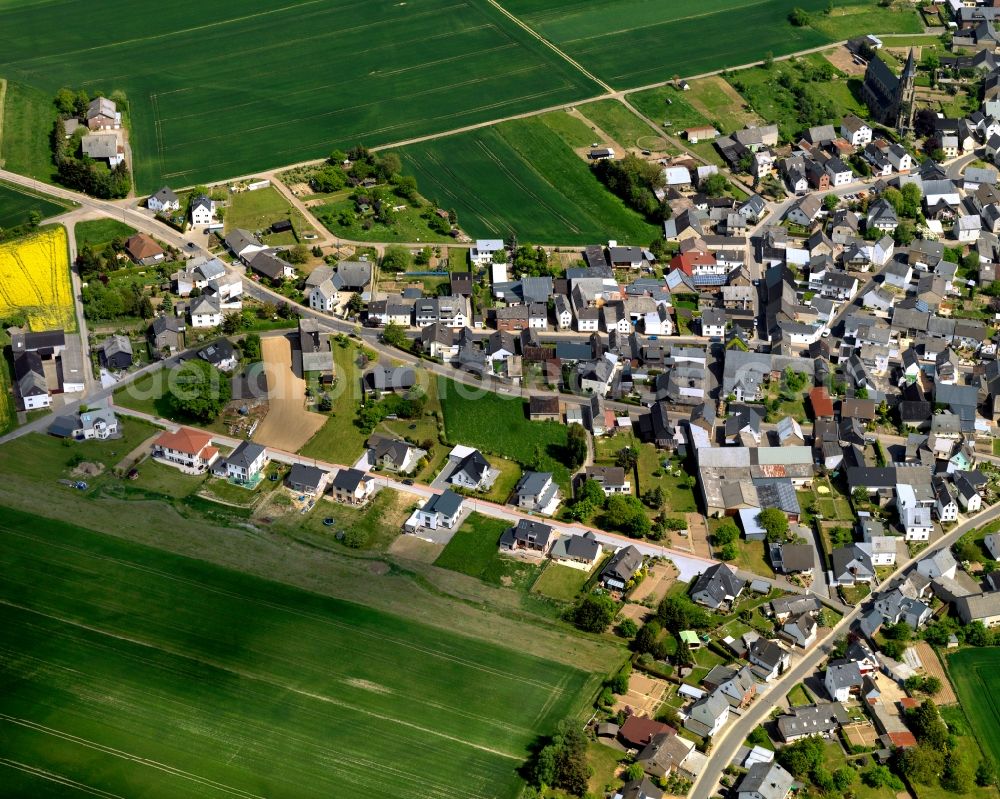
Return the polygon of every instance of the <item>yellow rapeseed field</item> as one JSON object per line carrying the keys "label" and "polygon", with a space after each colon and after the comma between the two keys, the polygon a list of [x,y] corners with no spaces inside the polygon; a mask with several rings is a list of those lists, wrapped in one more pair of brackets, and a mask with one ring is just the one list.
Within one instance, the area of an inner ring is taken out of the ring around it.
{"label": "yellow rapeseed field", "polygon": [[0,319],[8,319],[21,313],[26,316],[32,331],[62,328],[68,331],[76,329],[65,229],[60,226],[0,245]]}

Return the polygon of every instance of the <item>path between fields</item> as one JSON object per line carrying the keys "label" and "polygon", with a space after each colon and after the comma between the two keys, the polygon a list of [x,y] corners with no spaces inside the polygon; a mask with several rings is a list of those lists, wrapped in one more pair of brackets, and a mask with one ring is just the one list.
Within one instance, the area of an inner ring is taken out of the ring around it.
{"label": "path between fields", "polygon": [[291,342],[284,336],[262,339],[261,349],[267,377],[269,410],[254,434],[254,440],[262,444],[294,452],[302,448],[323,425],[327,419],[323,415],[308,411],[305,406],[305,380],[293,371]]}

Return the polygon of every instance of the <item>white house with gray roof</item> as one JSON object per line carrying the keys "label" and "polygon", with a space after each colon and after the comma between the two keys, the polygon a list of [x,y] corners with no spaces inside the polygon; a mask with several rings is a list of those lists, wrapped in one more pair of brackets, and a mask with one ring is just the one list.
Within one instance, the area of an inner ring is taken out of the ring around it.
{"label": "white house with gray roof", "polygon": [[736,799],[785,799],[789,794],[794,783],[792,775],[776,762],[769,763],[757,763],[752,766],[736,787]]}
{"label": "white house with gray roof", "polygon": [[565,534],[560,536],[555,543],[549,553],[549,557],[558,564],[588,572],[596,565],[603,553],[603,549],[593,533],[589,531],[581,535],[575,534]]}
{"label": "white house with gray roof", "polygon": [[515,488],[516,505],[523,510],[533,511],[545,515],[552,515],[558,507],[560,500],[558,485],[554,482],[552,473],[544,472],[526,472],[520,479]]}

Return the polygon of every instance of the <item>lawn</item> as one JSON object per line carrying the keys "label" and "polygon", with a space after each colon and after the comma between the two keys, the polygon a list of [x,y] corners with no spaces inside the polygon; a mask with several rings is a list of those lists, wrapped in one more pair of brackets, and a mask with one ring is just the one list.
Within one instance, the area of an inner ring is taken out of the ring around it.
{"label": "lawn", "polygon": [[503,531],[510,525],[503,520],[489,518],[473,512],[466,519],[435,561],[433,565],[478,578],[493,585],[516,588],[522,591],[528,590],[535,581],[539,571],[538,566],[498,554],[498,542]]}
{"label": "lawn", "polygon": [[146,459],[137,467],[138,475],[131,483],[135,487],[176,499],[182,499],[196,492],[205,481],[205,475],[192,475],[186,474],[177,469],[152,459]]}
{"label": "lawn", "polygon": [[774,577],[774,572],[766,556],[764,541],[748,541],[741,538],[737,544],[739,556],[731,563],[738,568],[768,577]]}
{"label": "lawn", "polygon": [[579,107],[580,112],[623,147],[646,147],[645,143],[640,146],[639,141],[657,134],[646,122],[638,117],[617,100],[602,100],[597,102],[586,104]]}
{"label": "lawn", "polygon": [[[291,220],[297,236],[301,237],[303,233],[312,232],[312,226],[306,222],[305,218],[273,185],[256,190],[231,193],[224,215],[225,230],[228,232],[236,228],[244,229],[253,232],[269,229],[273,222],[283,220]],[[295,235],[291,241],[265,243],[294,243]]]}
{"label": "lawn", "polygon": [[[595,442],[595,460],[600,464],[613,465],[618,451],[626,447],[637,448],[639,452],[638,475],[638,486],[633,486],[633,493],[640,495],[650,491],[657,487],[662,488],[666,496],[665,512],[669,513],[685,513],[697,510],[693,489],[685,484],[690,480],[682,463],[673,458],[669,462],[669,472],[662,464],[667,458],[666,453],[659,451],[653,444],[641,442],[630,433],[598,438]],[[636,480],[632,474],[629,479]]]}
{"label": "lawn", "polygon": [[549,563],[543,570],[532,587],[532,591],[554,599],[569,602],[574,602],[590,576],[589,572],[553,563]]}
{"label": "lawn", "polygon": [[[761,59],[769,51],[777,55],[806,49],[848,36],[831,37],[811,27],[793,27],[786,18],[795,5],[816,13],[827,5],[819,0],[765,0],[759,3],[752,0],[676,0],[654,3],[643,0],[607,0],[601,3],[567,4],[561,0],[509,0],[503,5],[605,82],[619,89],[670,80],[675,73],[688,77]],[[842,25],[858,24],[857,33],[876,32],[865,27],[867,20],[847,20]]]}
{"label": "lawn", "polygon": [[[0,76],[6,77],[6,89],[2,110],[2,137],[0,141],[0,164],[3,168],[41,180],[51,182],[55,173],[49,142],[49,136],[55,125],[56,111],[52,101],[54,92],[44,91],[26,83],[11,79],[13,75],[9,69],[0,66]],[[7,27],[0,22],[0,28]]]}
{"label": "lawn", "polygon": [[27,223],[31,212],[38,211],[43,219],[59,214],[67,209],[67,205],[55,199],[0,181],[0,229],[11,228]]}
{"label": "lawn", "polygon": [[803,706],[813,704],[813,700],[808,693],[802,683],[798,683],[787,693],[787,700],[790,705],[794,707]]}
{"label": "lawn", "polygon": [[299,452],[305,456],[319,458],[335,463],[346,465],[352,465],[362,453],[367,435],[355,424],[360,390],[360,374],[356,361],[358,350],[353,344],[342,346],[333,340],[332,347],[338,390],[331,392],[333,407],[328,419],[323,426]]}
{"label": "lawn", "polygon": [[109,218],[77,222],[74,229],[78,250],[88,245],[97,250],[102,250],[116,238],[126,238],[136,233],[135,228],[117,220]]}
{"label": "lawn", "polygon": [[659,232],[603,187],[585,162],[566,141],[568,123],[539,117],[517,120],[429,142],[418,143],[398,150],[407,173],[415,175],[423,193],[441,207],[456,210],[459,224],[471,237],[504,237],[514,230],[522,242],[574,245],[614,239],[635,244],[647,245]]}
{"label": "lawn", "polygon": [[[325,498],[318,501],[314,509],[304,516],[291,514],[275,522],[275,527],[296,534],[301,530],[306,530],[328,542],[336,539],[337,532],[348,527],[363,534],[360,548],[381,551],[385,551],[398,536],[406,519],[415,503],[412,497],[397,491],[384,489],[379,491],[371,501],[362,508],[356,508]],[[328,526],[323,522],[331,518],[334,523]]]}
{"label": "lawn", "polygon": [[[810,25],[833,41],[844,40],[863,33],[890,34],[894,33],[907,34],[916,34],[922,32],[923,25],[912,4],[898,1],[890,7],[883,7],[867,0],[839,0],[830,14],[813,14]],[[886,39],[886,46],[898,46],[894,40]]]}
{"label": "lawn", "polygon": [[442,408],[447,439],[453,444],[462,444],[480,449],[487,457],[491,454],[503,456],[519,463],[526,468],[538,465],[542,471],[552,471],[555,480],[565,491],[569,484],[570,472],[562,462],[567,439],[567,426],[554,422],[534,422],[527,419],[526,404],[519,397],[511,398],[459,385],[444,378],[438,378],[438,392]]}
{"label": "lawn", "polygon": [[[15,469],[22,475],[54,489],[65,490],[55,484],[57,480],[71,477],[85,480],[93,486],[104,481],[109,473],[127,455],[160,429],[140,419],[127,418],[122,420],[123,437],[119,439],[93,440],[74,442],[38,433],[32,433],[16,439],[4,445],[2,461],[7,469]],[[104,474],[96,478],[71,475],[71,471],[81,460],[102,464],[105,468]]]}
{"label": "lawn", "polygon": [[[166,182],[181,186],[213,181],[328,155],[333,147],[385,144],[591,96],[599,87],[485,0],[473,0],[457,5],[446,0],[427,0],[421,3],[355,4],[345,1],[277,6],[264,0],[249,0],[236,6],[184,0],[158,11],[155,31],[150,32],[147,8],[120,1],[108,10],[116,24],[102,35],[98,48],[86,33],[92,20],[88,10],[64,0],[50,5],[2,5],[0,28],[20,33],[0,55],[0,75],[29,83],[49,99],[61,85],[126,93],[137,160],[137,191],[147,194]],[[48,142],[51,117],[23,130],[25,137]],[[135,69],[133,65],[169,63],[169,69]],[[222,41],[242,43],[236,48],[218,47]],[[218,117],[221,107],[229,109],[224,121]]]}
{"label": "lawn", "polygon": [[0,545],[5,578],[0,589],[0,643],[15,656],[6,660],[7,685],[0,700],[4,741],[4,792],[24,796],[54,795],[52,783],[102,795],[187,796],[332,796],[476,798],[518,796],[522,786],[516,771],[539,736],[551,732],[556,721],[581,709],[589,677],[585,672],[403,618],[57,522],[4,509]]}

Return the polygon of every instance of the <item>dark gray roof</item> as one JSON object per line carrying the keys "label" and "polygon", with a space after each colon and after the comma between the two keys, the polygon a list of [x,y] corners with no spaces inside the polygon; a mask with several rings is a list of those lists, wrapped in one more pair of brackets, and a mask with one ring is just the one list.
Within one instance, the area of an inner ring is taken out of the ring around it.
{"label": "dark gray roof", "polygon": [[354,492],[364,480],[366,476],[365,472],[352,468],[338,470],[334,478],[333,483],[334,488],[350,492]]}
{"label": "dark gray roof", "polygon": [[242,441],[237,447],[226,459],[226,463],[247,468],[265,451],[265,448],[255,443],[248,441]]}
{"label": "dark gray roof", "polygon": [[463,501],[462,496],[449,489],[439,494],[435,495],[430,498],[423,508],[424,511],[430,513],[438,513],[446,517],[453,517],[460,511]]}
{"label": "dark gray roof", "polygon": [[288,478],[288,482],[292,485],[302,485],[317,488],[327,473],[326,471],[317,467],[305,464],[295,463],[291,469]]}
{"label": "dark gray roof", "polygon": [[628,582],[642,565],[643,557],[636,547],[630,545],[618,550],[601,572],[601,579],[616,578],[624,582]]}
{"label": "dark gray roof", "polygon": [[698,577],[691,591],[692,598],[698,600],[699,594],[703,596],[707,603],[715,607],[726,601],[727,597],[737,597],[746,584],[744,580],[738,576],[730,566],[721,563],[710,567]]}

